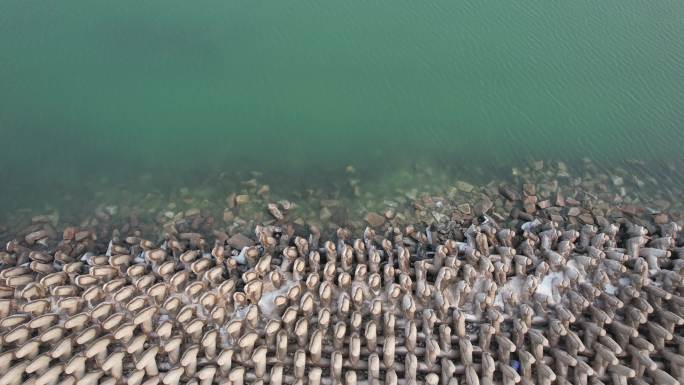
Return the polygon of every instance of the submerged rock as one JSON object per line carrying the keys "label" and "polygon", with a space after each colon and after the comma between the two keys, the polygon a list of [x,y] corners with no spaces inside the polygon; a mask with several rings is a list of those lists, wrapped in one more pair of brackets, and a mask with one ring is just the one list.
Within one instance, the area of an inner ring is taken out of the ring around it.
{"label": "submerged rock", "polygon": [[464,192],[469,193],[474,189],[474,186],[472,184],[462,181],[457,181],[456,184],[456,188]]}
{"label": "submerged rock", "polygon": [[232,236],[227,240],[227,244],[231,247],[238,250],[242,250],[243,248],[248,247],[254,245],[254,241],[246,236],[238,233]]}
{"label": "submerged rock", "polygon": [[385,217],[377,213],[373,212],[369,212],[365,217],[365,221],[371,226],[373,227],[377,227],[382,226],[385,222]]}

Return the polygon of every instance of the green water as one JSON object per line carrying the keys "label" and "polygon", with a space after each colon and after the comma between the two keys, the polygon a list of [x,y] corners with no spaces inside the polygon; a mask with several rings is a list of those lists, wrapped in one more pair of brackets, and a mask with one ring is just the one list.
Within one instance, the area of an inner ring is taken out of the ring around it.
{"label": "green water", "polygon": [[294,182],[292,188],[317,184],[352,164],[369,179],[416,167],[416,163],[447,167],[457,174],[475,169],[485,174],[531,159],[562,159],[571,165],[585,156],[608,168],[633,158],[647,162],[642,172],[683,181],[674,164],[681,160],[684,137],[684,2],[677,0],[651,2],[631,0],[519,1],[468,0],[454,1],[310,1],[158,1],[50,1],[0,0],[0,186],[2,205],[56,199],[66,191],[78,191],[91,180],[129,183],[143,189],[209,181],[221,172],[256,170]]}

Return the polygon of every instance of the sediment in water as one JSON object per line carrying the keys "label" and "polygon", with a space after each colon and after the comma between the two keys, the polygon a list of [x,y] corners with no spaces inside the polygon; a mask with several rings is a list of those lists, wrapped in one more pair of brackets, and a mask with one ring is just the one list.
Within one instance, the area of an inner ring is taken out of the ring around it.
{"label": "sediment in water", "polygon": [[220,218],[205,208],[174,206],[151,212],[139,208],[139,215],[122,215],[123,208],[103,205],[78,225],[62,223],[55,212],[33,217],[32,224],[19,231],[7,230],[10,239],[0,257],[0,334],[0,384],[55,383],[108,384],[248,383],[366,384],[568,384],[675,384],[684,380],[684,292],[684,243],[681,210],[663,195],[639,193],[638,182],[588,172],[574,179],[563,166],[535,163],[507,184],[493,182],[483,187],[457,180],[440,192],[400,191],[392,198],[356,205],[317,196],[298,202],[279,200],[256,182],[249,181],[245,190],[230,194]]}

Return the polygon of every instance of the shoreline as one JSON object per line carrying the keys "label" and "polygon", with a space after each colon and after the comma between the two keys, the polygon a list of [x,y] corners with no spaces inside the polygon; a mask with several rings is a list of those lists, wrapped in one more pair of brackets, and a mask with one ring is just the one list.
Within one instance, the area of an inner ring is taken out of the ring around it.
{"label": "shoreline", "polygon": [[[518,216],[511,211],[515,208],[526,217],[540,211],[557,222],[568,220],[574,225],[595,222],[596,217],[638,217],[642,225],[658,213],[671,215],[676,222],[684,219],[684,205],[678,197],[684,189],[674,182],[660,180],[623,169],[612,169],[610,176],[586,159],[581,166],[570,169],[561,162],[530,162],[529,166],[512,168],[508,177],[487,180],[485,170],[466,179],[458,179],[448,172],[425,165],[417,165],[415,173],[406,171],[392,174],[376,181],[365,178],[350,167],[327,186],[287,185],[256,172],[232,175],[221,173],[206,183],[171,189],[149,189],[149,183],[138,182],[139,188],[123,185],[111,185],[106,182],[88,186],[92,193],[81,196],[64,193],[62,204],[46,204],[6,210],[0,222],[0,241],[5,242],[43,228],[50,234],[49,241],[57,244],[65,227],[76,227],[94,231],[99,238],[109,239],[113,230],[138,230],[152,238],[159,239],[170,225],[191,222],[188,230],[211,236],[212,230],[252,234],[256,225],[295,224],[301,232],[312,225],[332,234],[339,227],[345,227],[360,235],[368,223],[365,219],[370,212],[385,217],[384,225],[403,226],[410,224],[437,225],[441,222],[452,220],[462,222],[485,210],[499,219]],[[275,204],[286,218],[279,222],[269,211],[268,204]],[[504,191],[512,191],[517,197],[505,196]]]}
{"label": "shoreline", "polygon": [[684,240],[681,203],[669,199],[667,190],[654,194],[645,188],[647,182],[624,175],[591,174],[591,164],[582,176],[574,176],[560,164],[535,163],[513,172],[514,183],[477,186],[464,181],[418,190],[400,190],[390,197],[370,196],[349,177],[352,196],[329,199],[312,192],[306,200],[282,200],[255,180],[248,180],[241,191],[229,194],[222,211],[198,206],[194,199],[160,204],[133,216],[127,207],[102,205],[76,226],[52,212],[31,218],[32,223],[15,234],[0,254],[0,326],[3,342],[0,383],[17,384],[30,379],[47,384],[84,378],[89,383],[167,384],[262,383],[448,385],[457,383],[587,383],[588,379],[621,384],[638,377],[652,383],[675,384],[684,380]]}

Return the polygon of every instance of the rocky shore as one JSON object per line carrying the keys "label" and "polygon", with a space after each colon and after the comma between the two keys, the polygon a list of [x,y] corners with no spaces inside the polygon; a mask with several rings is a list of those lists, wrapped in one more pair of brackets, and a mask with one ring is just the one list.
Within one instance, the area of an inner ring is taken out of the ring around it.
{"label": "rocky shore", "polygon": [[7,243],[0,255],[0,384],[233,384],[390,385],[525,384],[677,384],[684,381],[684,214],[681,192],[619,169],[605,175],[587,160],[580,170],[570,170],[563,163],[538,161],[512,170],[510,178],[484,183],[453,179],[429,169],[409,187],[397,184],[377,193],[365,187],[350,167],[340,192],[303,191],[287,194],[259,181],[258,173],[242,181],[219,200],[202,191],[187,187],[167,196],[150,194],[112,201],[103,196],[84,212],[12,212],[0,224],[0,237]]}

